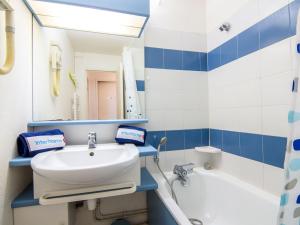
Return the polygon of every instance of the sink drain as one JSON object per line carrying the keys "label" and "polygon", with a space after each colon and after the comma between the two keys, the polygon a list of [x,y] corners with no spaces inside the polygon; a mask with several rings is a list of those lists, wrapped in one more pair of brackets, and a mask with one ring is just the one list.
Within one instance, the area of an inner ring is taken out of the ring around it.
{"label": "sink drain", "polygon": [[194,225],[203,225],[203,222],[200,220],[194,218],[190,218],[189,221]]}

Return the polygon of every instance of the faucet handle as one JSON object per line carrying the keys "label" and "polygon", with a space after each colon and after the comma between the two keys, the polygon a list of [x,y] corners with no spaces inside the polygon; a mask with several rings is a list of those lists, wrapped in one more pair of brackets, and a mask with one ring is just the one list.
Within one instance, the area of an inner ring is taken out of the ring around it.
{"label": "faucet handle", "polygon": [[173,169],[173,173],[177,175],[181,174],[183,171],[183,170],[182,166],[176,164]]}
{"label": "faucet handle", "polygon": [[88,135],[88,139],[90,140],[94,140],[96,143],[96,132],[89,132]]}
{"label": "faucet handle", "polygon": [[96,136],[96,132],[90,132],[89,131],[88,136],[94,136],[95,137]]}
{"label": "faucet handle", "polygon": [[193,163],[186,163],[188,164],[181,165],[182,169],[187,170],[185,171],[189,174],[192,173],[194,168],[195,168],[195,164]]}

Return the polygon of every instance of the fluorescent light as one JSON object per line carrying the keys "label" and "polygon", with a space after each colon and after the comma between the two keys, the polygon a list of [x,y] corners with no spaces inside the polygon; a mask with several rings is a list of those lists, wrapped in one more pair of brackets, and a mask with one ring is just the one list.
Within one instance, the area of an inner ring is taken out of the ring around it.
{"label": "fluorescent light", "polygon": [[36,0],[25,0],[42,26],[67,29],[84,31],[102,33],[119,35],[137,37],[139,36],[147,20],[147,16],[142,16],[123,13],[118,12],[99,9],[66,4],[57,3],[53,2]]}

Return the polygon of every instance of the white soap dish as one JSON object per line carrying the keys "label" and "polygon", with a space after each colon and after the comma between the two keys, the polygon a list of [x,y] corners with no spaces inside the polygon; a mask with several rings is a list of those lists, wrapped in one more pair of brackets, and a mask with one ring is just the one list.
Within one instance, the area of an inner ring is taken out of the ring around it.
{"label": "white soap dish", "polygon": [[204,153],[215,154],[219,154],[223,151],[221,149],[209,146],[206,146],[202,147],[197,147],[194,149],[198,152]]}

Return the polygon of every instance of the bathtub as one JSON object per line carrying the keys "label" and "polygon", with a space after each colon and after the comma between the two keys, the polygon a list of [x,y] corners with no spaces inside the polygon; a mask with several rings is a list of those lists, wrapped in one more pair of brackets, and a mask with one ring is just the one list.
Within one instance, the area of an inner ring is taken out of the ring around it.
{"label": "bathtub", "polygon": [[[276,225],[277,214],[279,207],[279,197],[273,195],[255,187],[223,172],[216,170],[207,171],[201,168],[195,168],[193,174],[189,175],[190,183],[188,187],[184,187],[176,180],[174,184],[174,189],[180,206],[176,205],[175,201],[171,198],[170,191],[167,184],[160,174],[153,174],[159,185],[157,192],[159,197],[179,225],[190,225],[188,218],[193,218],[201,220],[204,225]],[[175,177],[171,173],[165,173],[171,179]]]}

